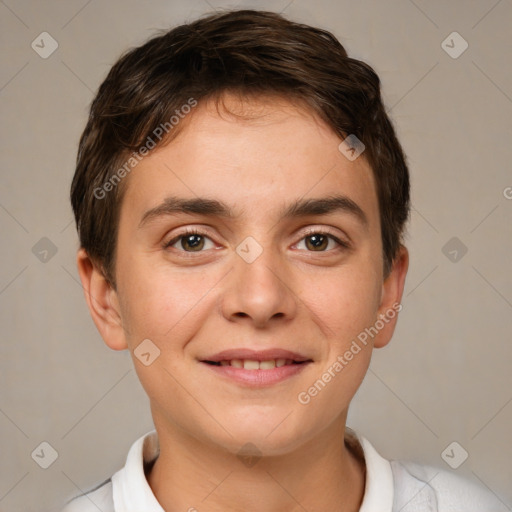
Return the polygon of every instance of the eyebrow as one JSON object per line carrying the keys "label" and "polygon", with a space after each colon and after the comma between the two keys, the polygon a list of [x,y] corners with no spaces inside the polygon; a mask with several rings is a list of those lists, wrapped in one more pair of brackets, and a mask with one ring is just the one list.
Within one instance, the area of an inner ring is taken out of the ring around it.
{"label": "eyebrow", "polygon": [[[159,217],[167,215],[182,214],[216,216],[228,219],[235,219],[236,215],[227,204],[217,200],[199,197],[187,199],[171,196],[164,199],[162,203],[144,213],[139,224],[139,228]],[[285,208],[280,215],[280,219],[286,219],[305,216],[326,215],[338,212],[348,213],[358,220],[364,227],[368,227],[368,218],[360,206],[347,196],[335,195],[323,198],[298,199]]]}

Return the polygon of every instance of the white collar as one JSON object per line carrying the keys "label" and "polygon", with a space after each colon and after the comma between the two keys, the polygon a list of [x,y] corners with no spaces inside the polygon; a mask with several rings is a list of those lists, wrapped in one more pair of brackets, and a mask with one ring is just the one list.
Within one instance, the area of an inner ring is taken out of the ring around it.
{"label": "white collar", "polygon": [[375,449],[367,439],[357,433],[356,435],[363,449],[366,466],[366,479],[365,492],[359,512],[392,512],[394,493],[394,486],[393,475],[390,462],[382,457]]}
{"label": "white collar", "polygon": [[[114,506],[116,511],[131,512],[165,512],[154,495],[146,479],[144,472],[144,461],[149,462],[158,456],[159,448],[157,433],[154,429],[134,442],[129,451],[125,466],[112,476]],[[359,441],[363,450],[366,466],[366,479],[365,492],[359,512],[392,512],[393,498],[393,477],[390,462],[382,457],[366,438],[354,433]]]}
{"label": "white collar", "polygon": [[159,444],[156,430],[152,430],[133,443],[128,453],[125,466],[112,476],[113,498],[115,511],[132,512],[165,512],[157,500],[148,483],[144,471],[144,461],[150,461],[159,455]]}

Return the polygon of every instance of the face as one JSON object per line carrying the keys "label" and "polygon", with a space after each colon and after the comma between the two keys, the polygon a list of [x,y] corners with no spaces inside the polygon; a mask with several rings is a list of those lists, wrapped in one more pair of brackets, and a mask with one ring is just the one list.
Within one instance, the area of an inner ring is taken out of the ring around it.
{"label": "face", "polygon": [[351,162],[337,149],[342,139],[311,113],[275,97],[246,101],[243,105],[227,95],[223,104],[246,117],[235,117],[209,103],[199,104],[176,139],[147,156],[128,177],[120,215],[116,264],[116,291],[110,290],[110,303],[122,328],[97,324],[107,344],[116,349],[129,348],[139,377],[150,399],[155,425],[163,429],[184,431],[203,442],[221,446],[235,453],[247,442],[253,442],[264,454],[281,454],[300,446],[345,418],[348,406],[367,370],[373,346],[382,346],[391,338],[396,315],[364,343],[356,340],[402,297],[404,265],[383,281],[382,249],[377,194],[371,170],[362,156]]}

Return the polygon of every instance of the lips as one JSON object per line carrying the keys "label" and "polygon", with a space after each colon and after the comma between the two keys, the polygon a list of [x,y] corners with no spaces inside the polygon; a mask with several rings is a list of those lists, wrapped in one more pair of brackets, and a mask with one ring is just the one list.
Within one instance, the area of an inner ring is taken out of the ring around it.
{"label": "lips", "polygon": [[225,350],[203,359],[202,362],[213,363],[218,363],[219,364],[224,361],[253,361],[264,362],[273,360],[276,361],[281,360],[290,361],[293,363],[301,363],[311,361],[313,360],[299,353],[281,349],[268,349],[260,351],[244,348],[242,349],[231,349]]}
{"label": "lips", "polygon": [[294,361],[290,359],[279,358],[277,359],[272,359],[259,361],[254,359],[243,359],[221,360],[220,362],[206,361],[206,363],[217,366],[229,366],[237,368],[242,368],[246,370],[267,370],[293,364],[303,364],[303,362]]}
{"label": "lips", "polygon": [[273,385],[298,374],[314,360],[301,354],[281,349],[271,349],[260,351],[248,349],[231,349],[217,353],[200,361],[218,375],[231,381],[235,381],[240,385],[259,388]]}

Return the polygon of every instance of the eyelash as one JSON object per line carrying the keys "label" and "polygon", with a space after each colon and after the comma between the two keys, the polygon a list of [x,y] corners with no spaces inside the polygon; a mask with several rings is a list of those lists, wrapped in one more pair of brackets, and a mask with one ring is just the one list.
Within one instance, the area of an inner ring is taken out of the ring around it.
{"label": "eyelash", "polygon": [[[309,236],[315,235],[319,235],[326,236],[331,239],[335,241],[340,246],[345,249],[349,249],[351,245],[347,242],[342,240],[330,232],[328,231],[311,228],[309,228],[301,239],[301,241]],[[308,251],[311,252],[331,252],[329,251]]]}
{"label": "eyelash", "polygon": [[[347,250],[351,248],[349,243],[340,239],[336,236],[328,231],[312,228],[314,229],[309,229],[299,241],[299,242],[312,235],[319,235],[326,236],[335,241],[341,248]],[[164,243],[163,248],[167,249],[181,239],[191,235],[197,235],[212,239],[205,233],[194,228],[187,228],[184,232],[179,234],[169,241]],[[182,252],[186,254],[194,254],[194,252],[205,252],[203,251],[190,251],[178,250],[178,252]],[[307,251],[312,253],[317,252],[330,252],[337,249],[332,249],[328,251]]]}

